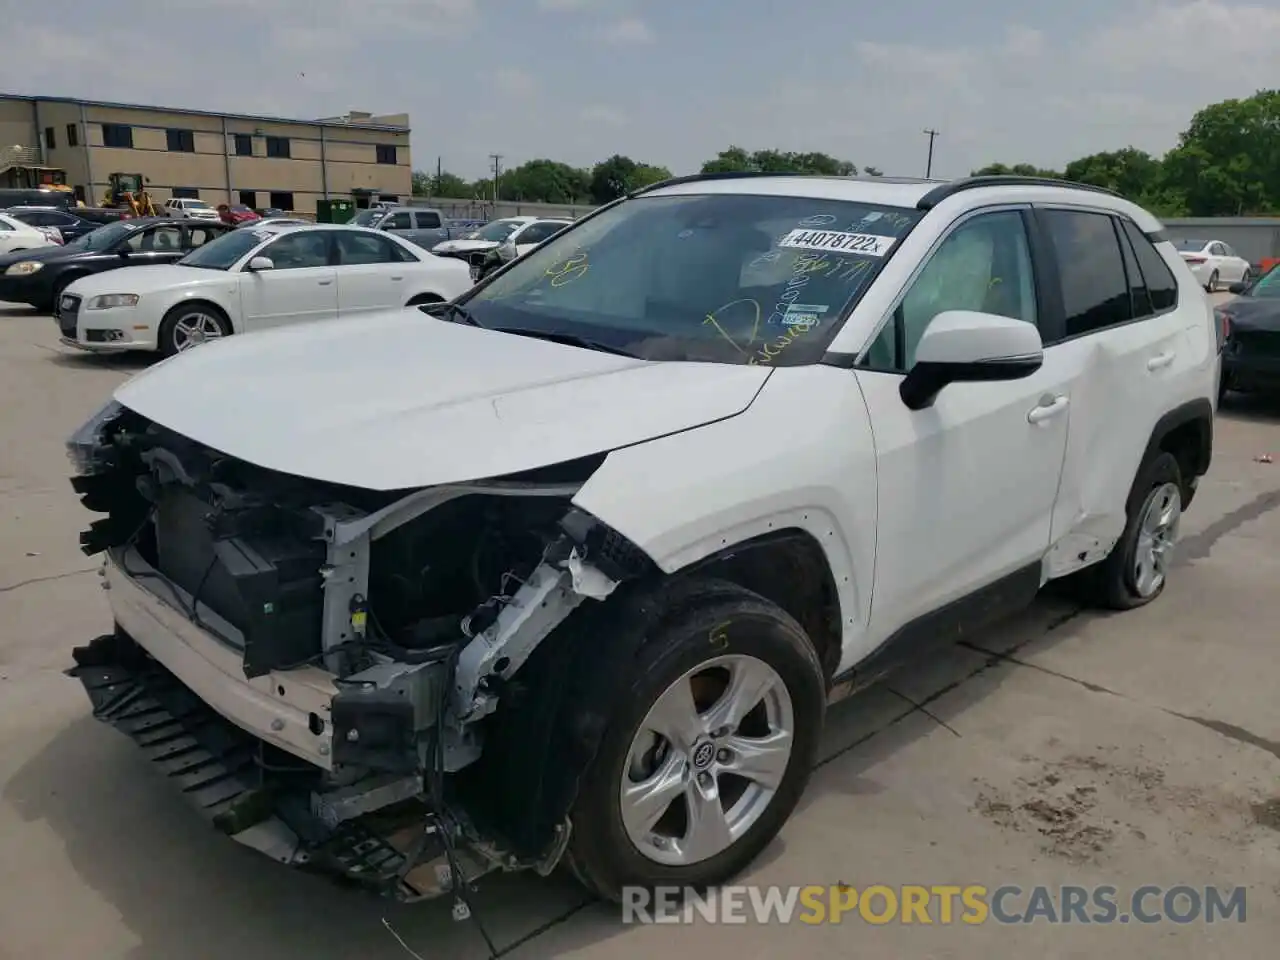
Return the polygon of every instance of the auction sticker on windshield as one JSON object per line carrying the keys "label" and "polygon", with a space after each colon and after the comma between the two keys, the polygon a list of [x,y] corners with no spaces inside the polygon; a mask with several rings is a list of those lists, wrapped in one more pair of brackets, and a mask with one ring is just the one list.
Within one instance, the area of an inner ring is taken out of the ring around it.
{"label": "auction sticker on windshield", "polygon": [[806,229],[794,229],[779,241],[778,247],[785,248],[816,250],[843,253],[859,254],[878,257],[884,256],[892,246],[896,238],[887,236],[837,231],[829,231]]}

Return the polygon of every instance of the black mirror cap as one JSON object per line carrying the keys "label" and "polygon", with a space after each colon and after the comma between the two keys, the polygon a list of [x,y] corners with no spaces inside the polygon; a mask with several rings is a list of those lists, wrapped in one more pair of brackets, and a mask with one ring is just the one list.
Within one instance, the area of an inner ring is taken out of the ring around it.
{"label": "black mirror cap", "polygon": [[1227,292],[1234,294],[1242,294],[1248,289],[1249,285],[1243,282],[1238,281],[1228,285]]}
{"label": "black mirror cap", "polygon": [[1035,373],[1043,365],[1043,354],[1018,357],[998,358],[970,363],[937,363],[925,361],[916,363],[900,383],[899,394],[904,403],[911,411],[929,408],[942,388],[953,382],[996,382],[1023,379]]}

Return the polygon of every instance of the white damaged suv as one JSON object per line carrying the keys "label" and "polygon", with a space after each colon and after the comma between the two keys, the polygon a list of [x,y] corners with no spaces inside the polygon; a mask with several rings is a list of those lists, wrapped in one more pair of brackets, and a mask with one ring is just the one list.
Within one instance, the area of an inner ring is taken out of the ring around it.
{"label": "white damaged suv", "polygon": [[566,863],[591,890],[615,900],[626,885],[715,885],[745,867],[784,826],[808,780],[827,705],[931,644],[948,643],[1030,602],[1046,581],[1071,575],[1086,595],[1109,609],[1141,606],[1164,590],[1181,515],[1210,463],[1219,356],[1215,321],[1201,289],[1151,214],[1112,194],[1063,182],[1001,176],[937,182],[729,175],[676,178],[603,207],[451,302],[212,343],[139,373],[69,441],[76,491],[101,518],[81,537],[86,554],[100,554],[115,629],[75,651],[75,668],[100,718],[125,731],[221,831],[282,861],[341,874],[397,899],[467,894],[461,876]]}

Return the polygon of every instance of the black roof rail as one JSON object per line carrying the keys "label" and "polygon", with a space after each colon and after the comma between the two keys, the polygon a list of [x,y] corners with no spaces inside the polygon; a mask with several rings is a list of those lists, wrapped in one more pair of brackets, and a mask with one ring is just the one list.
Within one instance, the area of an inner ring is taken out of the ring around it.
{"label": "black roof rail", "polygon": [[942,185],[949,185],[954,181],[924,178],[860,175],[846,176],[766,171],[737,171],[726,172],[698,173],[673,177],[632,191],[629,195],[633,197],[658,189],[682,184],[736,179],[772,177],[786,177],[843,180],[851,180],[870,183],[913,184],[936,183]]}
{"label": "black roof rail", "polygon": [[1099,186],[1049,177],[1010,175],[984,175],[957,179],[944,183],[925,194],[916,204],[918,210],[930,210],[953,195],[969,190],[987,187],[1010,186],[1046,186],[1080,190],[1104,194],[1121,199],[1125,198],[1115,191]]}

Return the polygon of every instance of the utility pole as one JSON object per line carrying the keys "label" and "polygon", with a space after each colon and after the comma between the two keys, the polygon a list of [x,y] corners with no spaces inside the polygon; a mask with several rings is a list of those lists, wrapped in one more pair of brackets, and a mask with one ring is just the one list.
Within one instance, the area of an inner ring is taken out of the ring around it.
{"label": "utility pole", "polygon": [[433,189],[429,192],[433,194],[439,189],[442,178],[442,157],[438,155],[437,162],[437,171]]}
{"label": "utility pole", "polygon": [[929,139],[926,171],[925,178],[927,179],[931,178],[934,144],[934,140],[940,133],[933,129],[926,129],[922,132],[927,135]]}
{"label": "utility pole", "polygon": [[500,154],[491,154],[490,157],[493,163],[493,173],[492,196],[496,214],[496,207],[499,201],[499,184],[501,173],[501,162],[504,157]]}

